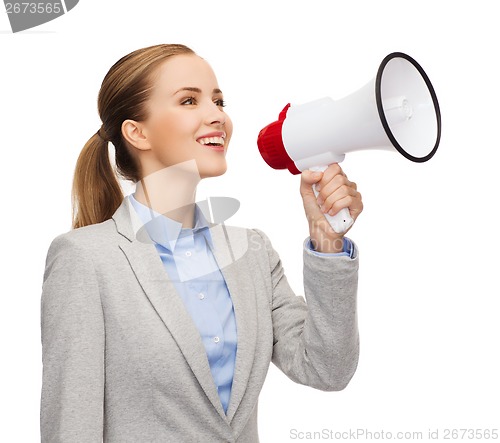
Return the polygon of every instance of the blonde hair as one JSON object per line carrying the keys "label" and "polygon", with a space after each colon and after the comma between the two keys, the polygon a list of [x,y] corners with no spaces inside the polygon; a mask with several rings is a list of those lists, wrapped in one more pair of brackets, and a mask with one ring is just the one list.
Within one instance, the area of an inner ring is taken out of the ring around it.
{"label": "blonde hair", "polygon": [[76,162],[71,193],[72,205],[72,228],[75,229],[88,225],[102,222],[110,218],[120,205],[124,197],[118,178],[110,163],[108,149],[108,140],[115,146],[115,161],[118,174],[126,180],[137,182],[141,179],[140,166],[131,153],[131,149],[122,135],[121,126],[126,119],[144,122],[148,117],[146,104],[149,99],[159,65],[168,58],[180,54],[194,54],[194,51],[186,46],[178,44],[160,44],[136,50],[123,57],[112,66],[104,78],[98,96],[98,112],[102,122],[101,128],[85,144]]}

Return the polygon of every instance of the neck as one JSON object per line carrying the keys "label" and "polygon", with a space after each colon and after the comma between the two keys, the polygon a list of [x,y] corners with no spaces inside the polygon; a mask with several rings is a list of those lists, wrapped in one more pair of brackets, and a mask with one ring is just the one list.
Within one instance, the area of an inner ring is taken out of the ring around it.
{"label": "neck", "polygon": [[194,228],[194,222],[196,190],[198,184],[201,179],[199,175],[195,160],[192,160],[158,170],[152,173],[145,175],[137,184],[135,194],[135,198],[141,203],[149,207],[155,211],[181,223],[183,228]]}

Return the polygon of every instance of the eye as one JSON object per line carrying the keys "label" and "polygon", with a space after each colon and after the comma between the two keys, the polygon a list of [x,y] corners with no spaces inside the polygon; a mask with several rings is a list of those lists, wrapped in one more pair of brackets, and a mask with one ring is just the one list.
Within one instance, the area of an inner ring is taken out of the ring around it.
{"label": "eye", "polygon": [[226,106],[226,102],[221,98],[220,99],[216,99],[214,102],[217,106],[221,107],[225,107]]}
{"label": "eye", "polygon": [[196,104],[196,101],[194,97],[187,97],[181,101],[181,105],[192,105]]}

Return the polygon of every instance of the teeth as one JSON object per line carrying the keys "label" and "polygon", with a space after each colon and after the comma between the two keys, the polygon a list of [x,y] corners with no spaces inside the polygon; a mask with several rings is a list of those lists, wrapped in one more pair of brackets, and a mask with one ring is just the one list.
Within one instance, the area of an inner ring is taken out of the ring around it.
{"label": "teeth", "polygon": [[224,143],[224,138],[222,137],[206,137],[198,140],[199,143],[205,145],[210,143],[212,144],[216,144],[223,145]]}

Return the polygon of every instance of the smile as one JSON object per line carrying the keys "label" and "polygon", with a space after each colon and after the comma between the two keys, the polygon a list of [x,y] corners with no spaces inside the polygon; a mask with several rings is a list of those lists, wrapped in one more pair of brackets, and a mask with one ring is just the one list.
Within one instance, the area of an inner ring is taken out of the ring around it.
{"label": "smile", "polygon": [[224,138],[220,136],[215,136],[211,137],[204,137],[197,140],[200,144],[215,147],[213,146],[223,147],[224,145]]}

